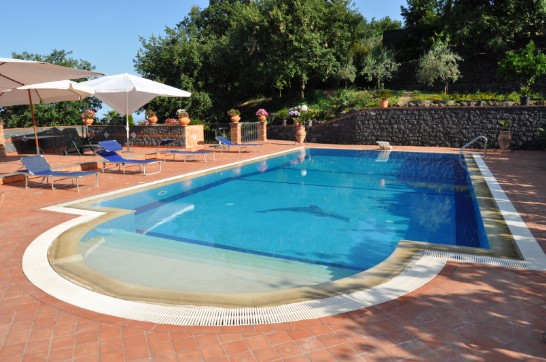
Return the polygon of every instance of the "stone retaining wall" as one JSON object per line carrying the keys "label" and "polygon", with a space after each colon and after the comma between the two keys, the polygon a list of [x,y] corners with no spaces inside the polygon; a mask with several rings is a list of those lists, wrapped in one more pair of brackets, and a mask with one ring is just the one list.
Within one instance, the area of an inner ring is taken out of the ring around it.
{"label": "stone retaining wall", "polygon": [[[511,107],[452,107],[430,108],[376,108],[348,114],[341,118],[307,127],[307,141],[312,142],[336,144],[375,144],[378,140],[387,141],[394,145],[419,146],[435,146],[459,148],[478,135],[487,136],[489,148],[498,148],[497,138],[500,128],[498,121],[504,119],[511,119],[512,142],[511,149],[545,149],[540,138],[538,128],[546,128],[546,106],[513,106]],[[295,126],[268,126],[268,139],[295,140]],[[476,146],[483,145],[478,142]]]}
{"label": "stone retaining wall", "polygon": [[[135,146],[156,147],[160,140],[167,138],[174,138],[178,140],[181,147],[188,149],[195,149],[202,145],[204,141],[204,136],[203,125],[193,125],[184,127],[178,126],[167,126],[160,125],[156,126],[131,126],[129,132],[130,144]],[[52,135],[57,137],[40,140],[40,148],[46,152],[62,153],[66,148],[67,144],[63,134],[62,130],[68,128],[75,128],[81,137],[92,136],[94,143],[104,140],[110,140],[114,139],[122,144],[126,144],[127,137],[125,127],[121,125],[116,126],[96,125],[92,125],[87,129],[83,126],[51,127],[38,127],[37,133],[41,135]],[[18,137],[25,136],[33,136],[34,132],[32,128],[16,128],[4,129],[0,125],[0,156],[33,153],[35,149],[35,143],[32,139],[24,141]]]}

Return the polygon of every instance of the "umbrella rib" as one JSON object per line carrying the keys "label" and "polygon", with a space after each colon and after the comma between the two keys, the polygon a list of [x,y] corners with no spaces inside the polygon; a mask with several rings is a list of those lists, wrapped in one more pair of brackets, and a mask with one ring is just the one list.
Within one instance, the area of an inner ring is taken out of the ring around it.
{"label": "umbrella rib", "polygon": [[[9,77],[3,74],[0,74],[0,78],[1,77],[5,79],[9,80],[15,83],[22,85],[24,85],[24,84]],[[1,64],[5,64],[7,63],[3,63]]]}

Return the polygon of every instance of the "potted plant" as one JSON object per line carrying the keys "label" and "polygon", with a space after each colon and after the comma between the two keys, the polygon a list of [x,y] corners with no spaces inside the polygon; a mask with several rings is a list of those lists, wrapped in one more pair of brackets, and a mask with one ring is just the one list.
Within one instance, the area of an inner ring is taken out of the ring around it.
{"label": "potted plant", "polygon": [[498,138],[499,147],[501,151],[506,151],[510,145],[511,139],[511,134],[510,127],[511,123],[510,120],[501,120],[498,122],[501,127],[501,129],[499,133]]}
{"label": "potted plant", "polygon": [[381,108],[387,108],[388,106],[388,98],[390,98],[392,96],[392,92],[388,90],[384,89],[381,89],[376,91],[375,96],[380,99],[379,106]]}
{"label": "potted plant", "polygon": [[256,115],[259,121],[261,122],[265,122],[265,121],[269,115],[267,111],[264,109],[258,109],[256,113]]}
{"label": "potted plant", "polygon": [[227,113],[230,118],[231,122],[236,123],[240,121],[240,111],[236,109],[229,109],[227,112]]}
{"label": "potted plant", "polygon": [[147,110],[146,112],[147,118],[149,123],[153,125],[157,123],[158,119],[158,118],[153,110]]}
{"label": "potted plant", "polygon": [[530,95],[532,86],[538,77],[546,74],[546,55],[537,51],[534,41],[530,41],[524,49],[507,51],[504,58],[498,64],[498,71],[500,75],[508,79],[512,79],[518,82],[520,86],[521,105],[528,105],[530,102]]}
{"label": "potted plant", "polygon": [[177,117],[179,125],[183,126],[187,126],[191,121],[189,117],[189,113],[183,109],[178,109],[176,112]]}
{"label": "potted plant", "polygon": [[86,109],[81,115],[83,124],[88,126],[92,124],[96,118],[96,113],[95,111],[91,109]]}
{"label": "potted plant", "polygon": [[530,105],[530,100],[531,88],[528,86],[521,86],[520,89],[519,94],[520,92],[520,104],[523,105]]}

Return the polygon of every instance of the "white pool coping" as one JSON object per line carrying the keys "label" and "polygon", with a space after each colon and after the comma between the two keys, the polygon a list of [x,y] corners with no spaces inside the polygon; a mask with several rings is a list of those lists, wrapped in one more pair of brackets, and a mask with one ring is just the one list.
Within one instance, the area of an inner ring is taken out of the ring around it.
{"label": "white pool coping", "polygon": [[[448,260],[477,263],[507,267],[518,267],[546,271],[546,256],[479,155],[474,157],[525,259],[525,261],[486,257],[471,257],[465,254],[438,252],[431,253],[426,252],[418,256],[403,273],[380,285],[351,293],[319,299],[274,306],[250,308],[230,308],[184,305],[166,305],[126,300],[104,295],[74,284],[55,272],[49,263],[47,256],[48,250],[54,240],[65,231],[101,216],[102,212],[72,208],[70,205],[156,184],[240,164],[236,163],[225,165],[128,188],[121,190],[47,208],[45,210],[74,214],[79,217],[58,225],[42,234],[29,245],[24,254],[22,264],[24,273],[31,282],[46,293],[60,300],[84,309],[116,317],[160,324],[206,326],[250,325],[278,323],[320,318],[356,310],[372,306],[398,298],[417,289],[430,281],[442,270]],[[268,155],[255,158],[246,162],[272,156]]]}

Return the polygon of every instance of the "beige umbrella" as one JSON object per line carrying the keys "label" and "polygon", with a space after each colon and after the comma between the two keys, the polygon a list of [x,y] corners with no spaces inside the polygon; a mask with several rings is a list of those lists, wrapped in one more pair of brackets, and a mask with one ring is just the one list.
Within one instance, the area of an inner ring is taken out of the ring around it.
{"label": "beige umbrella", "polygon": [[69,79],[89,78],[90,77],[103,75],[104,74],[95,72],[50,64],[45,62],[41,62],[8,58],[0,58],[0,92],[26,85],[47,82]]}
{"label": "beige umbrella", "polygon": [[[38,83],[56,81],[70,79],[87,78],[104,74],[89,71],[50,64],[45,62],[41,62],[8,58],[0,58],[0,92],[3,94],[19,87]],[[37,151],[39,152],[39,147],[37,135],[37,129],[33,105],[39,101],[34,102],[31,91],[27,89],[27,102],[6,104],[10,102],[8,99],[5,104],[0,104],[0,106],[4,106],[29,103],[31,107],[31,111]],[[7,95],[5,99],[15,96],[13,95]]]}

